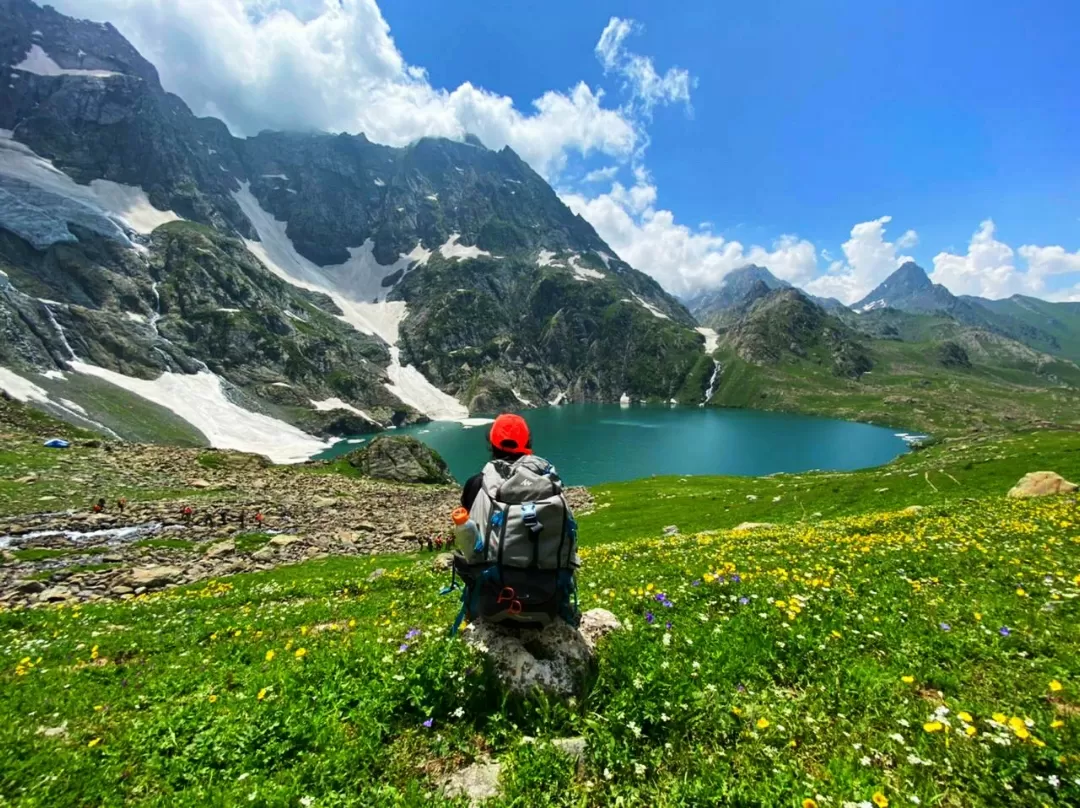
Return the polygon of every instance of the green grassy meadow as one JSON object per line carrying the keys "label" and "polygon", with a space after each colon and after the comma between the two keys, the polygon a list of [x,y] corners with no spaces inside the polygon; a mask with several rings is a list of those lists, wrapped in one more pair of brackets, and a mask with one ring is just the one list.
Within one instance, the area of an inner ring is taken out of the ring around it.
{"label": "green grassy meadow", "polygon": [[[129,805],[388,806],[447,804],[436,792],[441,777],[486,753],[503,763],[501,806],[901,806],[1054,806],[1080,803],[1080,514],[1071,496],[1019,502],[1002,496],[1023,472],[1045,468],[1080,477],[1080,435],[1034,432],[995,442],[937,445],[881,469],[845,474],[786,475],[760,479],[670,478],[599,487],[597,512],[581,519],[584,543],[579,583],[583,610],[601,605],[622,619],[626,628],[602,642],[596,684],[581,701],[506,700],[478,655],[446,631],[458,609],[454,598],[436,594],[447,581],[426,555],[334,558],[103,604],[6,610],[0,619],[0,804],[35,806]],[[588,742],[581,767],[544,741],[578,734]],[[727,529],[742,521],[773,521],[777,526],[745,532]],[[661,539],[658,528],[675,523],[680,535]]]}

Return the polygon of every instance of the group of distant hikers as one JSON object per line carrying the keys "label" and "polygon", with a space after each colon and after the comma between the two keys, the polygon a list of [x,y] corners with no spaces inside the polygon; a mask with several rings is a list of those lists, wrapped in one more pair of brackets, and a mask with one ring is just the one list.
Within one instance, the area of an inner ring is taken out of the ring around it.
{"label": "group of distant hikers", "polygon": [[533,453],[529,427],[520,415],[504,414],[496,418],[487,436],[492,457],[481,472],[466,480],[461,497],[461,507],[452,514],[455,538],[451,584],[443,592],[461,588],[462,607],[451,631],[456,632],[464,620],[489,622],[522,627],[543,627],[561,619],[575,627],[579,621],[575,576],[579,561],[577,557],[577,525],[554,466]]}

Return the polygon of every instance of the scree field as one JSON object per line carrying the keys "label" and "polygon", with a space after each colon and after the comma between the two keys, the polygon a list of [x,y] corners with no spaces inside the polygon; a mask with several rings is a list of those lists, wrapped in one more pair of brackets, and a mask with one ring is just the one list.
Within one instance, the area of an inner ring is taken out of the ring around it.
{"label": "scree field", "polygon": [[[1049,466],[1070,478],[1080,472],[1080,435],[1043,432],[990,443],[933,447],[882,469],[842,475],[791,475],[752,480],[709,478],[649,480],[597,489],[598,509],[583,522],[581,606],[609,608],[625,625],[601,643],[596,683],[581,701],[506,700],[476,653],[446,633],[457,610],[456,596],[438,596],[447,574],[434,572],[428,555],[329,559],[101,604],[0,611],[0,804],[34,806],[136,805],[369,806],[445,804],[437,785],[445,775],[485,755],[502,762],[500,806],[1060,806],[1080,804],[1080,514],[1073,496],[1012,501],[1003,494],[1022,473]],[[547,741],[581,735],[587,747],[579,764]],[[773,507],[774,526],[732,530],[747,513],[764,522]],[[678,536],[660,538],[660,526],[684,525]]]}

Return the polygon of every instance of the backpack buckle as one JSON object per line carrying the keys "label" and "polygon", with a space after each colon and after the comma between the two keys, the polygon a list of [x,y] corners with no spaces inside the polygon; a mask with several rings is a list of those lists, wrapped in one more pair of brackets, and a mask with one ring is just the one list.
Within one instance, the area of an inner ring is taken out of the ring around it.
{"label": "backpack buckle", "polygon": [[521,505],[522,513],[522,521],[529,529],[534,534],[538,534],[542,529],[542,525],[539,521],[535,503],[525,503]]}

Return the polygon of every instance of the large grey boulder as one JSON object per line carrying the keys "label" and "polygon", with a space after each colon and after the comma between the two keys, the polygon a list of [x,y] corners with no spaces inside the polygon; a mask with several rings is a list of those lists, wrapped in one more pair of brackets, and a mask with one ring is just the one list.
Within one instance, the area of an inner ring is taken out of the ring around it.
{"label": "large grey boulder", "polygon": [[406,483],[452,484],[454,480],[445,462],[437,452],[414,438],[401,436],[380,436],[369,445],[346,456],[347,461],[363,475],[374,478]]}
{"label": "large grey boulder", "polygon": [[506,690],[516,695],[528,695],[537,691],[563,698],[582,694],[594,666],[596,645],[601,638],[622,627],[617,618],[605,609],[594,609],[582,615],[580,627],[576,629],[560,620],[542,629],[521,629],[478,621],[462,631],[465,641],[485,655],[491,663],[500,682]]}
{"label": "large grey boulder", "polygon": [[177,583],[181,579],[183,572],[180,568],[172,566],[151,566],[153,567],[136,568],[131,571],[130,578],[130,585],[136,588],[143,587],[147,589],[154,589]]}

